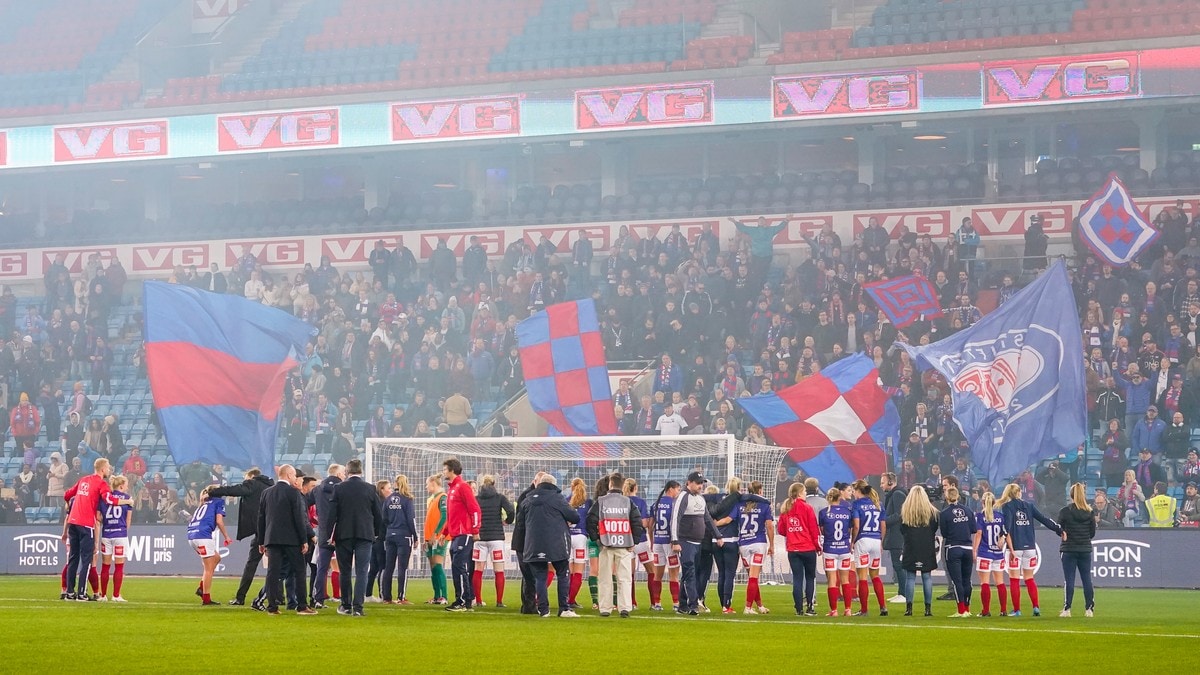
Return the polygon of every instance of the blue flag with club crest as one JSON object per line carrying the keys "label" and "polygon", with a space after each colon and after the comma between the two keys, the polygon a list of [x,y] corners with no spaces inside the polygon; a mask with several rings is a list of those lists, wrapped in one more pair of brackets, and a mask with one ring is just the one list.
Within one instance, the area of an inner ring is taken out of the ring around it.
{"label": "blue flag with club crest", "polygon": [[1001,485],[1032,464],[1076,448],[1087,436],[1086,408],[1082,340],[1077,309],[1063,262],[1057,260],[1045,273],[975,325],[929,345],[917,347],[903,345],[921,372],[933,367],[950,383],[955,421],[970,444],[972,461],[993,485]]}

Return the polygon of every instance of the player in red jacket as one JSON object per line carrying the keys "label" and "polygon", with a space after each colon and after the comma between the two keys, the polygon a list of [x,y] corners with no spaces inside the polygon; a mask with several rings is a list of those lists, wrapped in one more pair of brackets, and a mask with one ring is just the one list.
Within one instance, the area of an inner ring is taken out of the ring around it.
{"label": "player in red jacket", "polygon": [[450,541],[450,551],[456,600],[445,609],[452,612],[471,611],[474,597],[471,569],[474,538],[478,535],[481,523],[481,511],[472,489],[462,477],[462,462],[456,458],[449,458],[443,462],[444,478],[448,481],[447,498],[447,518],[442,534],[445,539]]}
{"label": "player in red jacket", "polygon": [[108,480],[112,470],[108,459],[99,458],[94,462],[94,474],[82,478],[64,493],[64,499],[71,503],[67,520],[69,546],[68,569],[68,594],[72,591],[71,582],[76,579],[75,597],[79,600],[87,600],[87,582],[95,547],[95,527],[97,515],[101,503],[113,506],[133,504],[132,500],[118,498],[112,493]]}
{"label": "player in red jacket", "polygon": [[814,602],[817,555],[821,550],[817,520],[813,509],[805,502],[806,490],[802,483],[793,483],[789,489],[787,500],[782,504],[778,525],[778,532],[785,536],[787,554],[793,577],[793,596],[794,608],[797,615],[815,616]]}

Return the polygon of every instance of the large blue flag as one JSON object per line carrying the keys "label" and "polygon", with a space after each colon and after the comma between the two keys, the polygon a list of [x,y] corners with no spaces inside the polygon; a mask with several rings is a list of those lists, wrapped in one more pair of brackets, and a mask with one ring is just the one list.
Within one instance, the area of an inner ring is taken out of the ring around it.
{"label": "large blue flag", "polygon": [[936,368],[951,385],[955,421],[970,444],[972,461],[994,486],[1002,484],[1035,462],[1076,448],[1087,436],[1082,340],[1077,309],[1063,262],[1057,260],[1043,275],[972,327],[923,347],[904,346],[921,371]]}
{"label": "large blue flag", "polygon": [[254,465],[268,471],[273,465],[275,441],[287,372],[296,366],[305,344],[314,331],[310,325],[281,311],[238,296],[211,293],[186,286],[146,281],[144,288],[147,366],[152,393],[170,450],[178,466],[197,460],[247,469]]}

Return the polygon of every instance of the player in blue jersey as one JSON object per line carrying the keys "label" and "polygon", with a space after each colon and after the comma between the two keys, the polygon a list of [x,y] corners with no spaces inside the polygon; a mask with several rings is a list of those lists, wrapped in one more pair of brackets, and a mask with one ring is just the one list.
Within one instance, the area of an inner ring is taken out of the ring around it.
{"label": "player in blue jersey", "polygon": [[1006,566],[1007,534],[1004,524],[1004,515],[995,509],[996,502],[994,494],[989,491],[983,494],[980,501],[981,510],[975,514],[977,529],[974,539],[974,547],[976,566],[981,586],[982,610],[979,617],[991,617],[991,586],[996,584],[999,597],[1000,616],[1007,616],[1007,586],[1004,578]]}
{"label": "player in blue jersey", "polygon": [[664,572],[669,576],[670,591],[674,607],[679,605],[679,583],[680,563],[678,554],[673,551],[670,543],[671,537],[670,531],[674,507],[681,488],[679,481],[669,480],[666,484],[651,508],[652,518],[652,559],[655,570],[653,584],[650,590],[651,596],[652,610],[662,611],[661,597]]}
{"label": "player in blue jersey", "polygon": [[[221,603],[212,600],[210,594],[213,574],[221,558],[219,550],[222,540],[227,547],[231,542],[224,523],[225,504],[223,499],[210,497],[211,486],[206,486],[200,494],[201,503],[193,514],[188,524],[187,535],[189,543],[202,559],[203,573],[199,591],[202,598],[202,604],[206,606],[215,606]],[[219,530],[220,539],[216,536]]]}
{"label": "player in blue jersey", "polygon": [[586,517],[592,502],[587,498],[586,485],[582,478],[575,477],[570,484],[570,495],[568,501],[569,506],[580,514],[580,521],[569,524],[570,546],[570,575],[568,604],[571,612],[577,607],[577,596],[582,586],[583,573],[587,560],[587,538],[585,530]]}
{"label": "player in blue jersey", "polygon": [[[102,561],[100,577],[100,602],[108,602],[108,589],[111,567],[113,571],[113,602],[126,602],[121,595],[121,591],[128,548],[128,531],[134,508],[130,505],[110,505],[101,501],[99,505],[101,517],[101,527],[100,550]],[[118,475],[111,478],[110,483],[114,496],[122,500],[131,499],[126,490],[129,481],[123,476]]]}
{"label": "player in blue jersey", "polygon": [[885,513],[880,505],[880,498],[876,490],[864,480],[860,480],[852,485],[856,498],[851,505],[854,568],[857,568],[859,610],[855,616],[867,616],[869,588],[873,588],[879,606],[880,616],[888,616],[888,611],[886,605],[884,584],[880,576],[882,549],[882,539],[886,533]]}
{"label": "player in blue jersey", "polygon": [[763,564],[767,557],[774,555],[775,526],[770,502],[762,496],[763,484],[759,481],[751,481],[748,492],[744,494],[731,515],[738,524],[738,545],[743,566],[748,570],[748,581],[745,614],[768,614],[770,609],[763,606],[759,586],[759,578]]}
{"label": "player in blue jersey", "polygon": [[825,573],[827,577],[830,609],[828,616],[833,617],[838,615],[837,606],[839,595],[843,598],[845,616],[851,616],[849,578],[852,565],[852,514],[850,509],[842,503],[842,491],[836,487],[830,489],[826,495],[826,499],[829,505],[818,514],[818,523],[821,533]]}
{"label": "player in blue jersey", "polygon": [[[624,481],[623,492],[637,508],[642,517],[644,532],[641,541],[635,543],[630,563],[633,567],[633,578],[636,579],[636,571],[639,564],[643,567],[647,577],[648,593],[652,588],[654,577],[654,568],[651,553],[650,533],[652,529],[653,520],[649,511],[646,501],[639,496],[639,487],[637,481],[631,477]],[[636,585],[633,589],[632,608],[637,609],[636,590]]]}
{"label": "player in blue jersey", "polygon": [[1054,521],[1040,512],[1034,505],[1021,499],[1022,493],[1019,484],[1008,484],[997,504],[1002,509],[1010,553],[1008,563],[1013,610],[1011,616],[1020,617],[1020,575],[1029,594],[1034,616],[1040,616],[1038,592],[1034,576],[1040,564],[1033,523],[1035,520],[1061,536],[1062,528]]}
{"label": "player in blue jersey", "polygon": [[944,494],[946,505],[939,514],[939,529],[942,533],[944,550],[943,554],[947,572],[952,581],[958,605],[956,614],[951,618],[961,618],[970,617],[971,584],[970,575],[974,560],[972,551],[977,527],[975,516],[964,506],[959,503],[960,494],[956,486],[951,485],[946,489]]}

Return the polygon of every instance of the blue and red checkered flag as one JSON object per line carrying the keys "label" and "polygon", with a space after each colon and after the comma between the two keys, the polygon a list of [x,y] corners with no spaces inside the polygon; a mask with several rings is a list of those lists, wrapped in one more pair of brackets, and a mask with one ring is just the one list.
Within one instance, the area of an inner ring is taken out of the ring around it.
{"label": "blue and red checkered flag", "polygon": [[533,410],[549,424],[552,433],[567,436],[592,435],[616,435],[617,430],[606,358],[594,301],[586,300],[556,304],[532,315],[517,325],[516,333],[529,401]]}
{"label": "blue and red checkered flag", "polygon": [[146,281],[144,288],[147,370],[154,402],[175,463],[180,466],[195,461],[239,467],[272,467],[285,380],[314,331],[310,325],[279,310],[236,296],[211,293],[182,285]]}
{"label": "blue and red checkered flag", "polygon": [[896,328],[903,329],[921,318],[930,319],[944,316],[936,292],[928,280],[923,277],[915,275],[909,275],[867,284],[864,287],[880,309],[885,313]]}
{"label": "blue and red checkered flag", "polygon": [[1083,242],[1102,260],[1113,267],[1123,267],[1133,261],[1139,253],[1156,240],[1160,234],[1148,221],[1134,203],[1127,190],[1116,174],[1111,173],[1107,182],[1093,197],[1082,206],[1079,215],[1079,232]]}
{"label": "blue and red checkered flag", "polygon": [[771,395],[739,398],[737,402],[764,430],[767,436],[779,446],[791,448],[789,455],[808,475],[818,477],[825,486],[837,481],[848,482],[887,470],[887,446],[897,445],[900,423],[896,407],[880,386],[877,370],[872,360],[864,354],[857,353],[840,360],[801,382]]}

